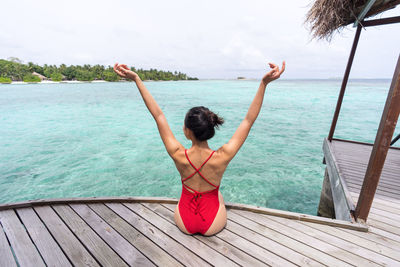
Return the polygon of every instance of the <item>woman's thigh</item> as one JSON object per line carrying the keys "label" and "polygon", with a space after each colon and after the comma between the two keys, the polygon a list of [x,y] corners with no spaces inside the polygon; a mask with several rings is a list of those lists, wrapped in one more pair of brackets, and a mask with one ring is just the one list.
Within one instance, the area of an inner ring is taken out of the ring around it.
{"label": "woman's thigh", "polygon": [[222,194],[219,191],[219,203],[220,205],[216,216],[213,222],[210,227],[204,235],[209,236],[209,235],[213,235],[217,233],[222,230],[225,226],[227,221],[227,217],[226,210]]}
{"label": "woman's thigh", "polygon": [[174,217],[176,224],[180,230],[186,234],[190,234],[187,230],[185,226],[184,225],[184,224],[180,215],[179,208],[179,201],[175,209],[174,216]]}

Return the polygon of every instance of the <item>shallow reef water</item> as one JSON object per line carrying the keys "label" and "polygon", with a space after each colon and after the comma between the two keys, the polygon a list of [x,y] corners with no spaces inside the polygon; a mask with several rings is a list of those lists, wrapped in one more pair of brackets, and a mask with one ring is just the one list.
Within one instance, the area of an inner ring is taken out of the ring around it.
{"label": "shallow reef water", "polygon": [[[0,85],[0,203],[42,198],[105,196],[152,196],[179,197],[181,189],[179,174],[164,148],[155,124],[133,82],[107,83]],[[323,139],[328,133],[340,86],[340,80],[281,80],[269,84],[261,112],[251,131],[247,140],[228,168],[221,183],[221,190],[226,201],[249,204],[316,215],[324,172],[322,145]],[[216,149],[229,140],[245,115],[260,82],[251,80],[202,80],[198,81],[152,82],[145,83],[163,110],[176,137],[186,147],[190,147],[189,141],[185,139],[182,129],[184,116],[187,110],[194,106],[206,106],[224,118],[225,123],[209,143],[212,149]],[[390,84],[390,80],[354,80],[349,83],[334,137],[373,143]]]}

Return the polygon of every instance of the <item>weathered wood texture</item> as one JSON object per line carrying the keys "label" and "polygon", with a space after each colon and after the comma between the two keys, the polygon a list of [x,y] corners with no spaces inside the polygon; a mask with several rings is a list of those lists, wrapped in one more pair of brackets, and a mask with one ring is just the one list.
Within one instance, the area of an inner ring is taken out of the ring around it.
{"label": "weathered wood texture", "polygon": [[[330,143],[331,149],[331,153],[336,160],[338,171],[347,188],[351,192],[360,193],[361,188],[372,149],[372,145],[340,141],[335,139]],[[381,198],[388,198],[392,201],[400,201],[400,150],[395,148],[390,148],[388,152],[376,193]]]}
{"label": "weathered wood texture", "polygon": [[[381,177],[375,194],[367,221],[369,228],[368,234],[355,231],[350,232],[355,236],[349,237],[347,235],[350,231],[343,229],[323,228],[326,233],[331,234],[351,242],[356,243],[363,247],[390,258],[398,262],[400,259],[400,252],[399,248],[400,242],[400,148],[391,147],[388,151],[385,163],[383,167]],[[337,170],[341,177],[341,182],[344,182],[350,193],[353,203],[357,203],[373,146],[370,144],[333,139],[330,145],[332,156],[336,160]],[[377,264],[388,265],[396,265],[394,262],[382,261],[378,257],[374,260]],[[319,225],[313,224],[312,227],[322,230]]]}
{"label": "weathered wood texture", "polygon": [[400,112],[400,55],[399,55],[396,68],[394,74],[387,98],[374,144],[372,151],[370,155],[369,161],[363,182],[359,199],[354,214],[355,218],[366,220],[381,176],[381,174],[390,145]]}
{"label": "weathered wood texture", "polygon": [[362,27],[358,24],[357,28],[353,42],[352,49],[351,49],[348,61],[344,75],[342,82],[341,89],[339,93],[339,94],[336,107],[332,121],[330,131],[328,135],[328,140],[331,141],[333,137],[336,126],[340,111],[344,96],[347,84],[351,69],[356,50],[360,36]]}
{"label": "weathered wood texture", "polygon": [[343,175],[339,166],[337,156],[334,152],[334,148],[332,146],[332,142],[328,141],[328,139],[325,139],[323,145],[323,149],[326,165],[326,170],[330,184],[335,214],[335,218],[341,220],[352,221],[351,213],[356,209],[351,198],[349,189],[347,188],[346,184],[343,180]]}
{"label": "weathered wood texture", "polygon": [[[356,231],[342,227],[330,226],[330,221],[321,220],[319,224],[293,217],[292,213],[276,216],[270,213],[261,213],[262,209],[238,209],[228,208],[228,220],[226,228],[212,237],[182,234],[173,221],[175,205],[167,201],[155,202],[133,202],[115,201],[100,203],[68,203],[38,206],[26,208],[17,208],[0,211],[0,266],[38,266],[42,265],[55,266],[155,266],[306,266],[352,266],[400,265],[400,199],[393,203],[385,199],[375,199],[371,211],[369,232]],[[351,196],[355,201],[358,195],[351,192]]]}

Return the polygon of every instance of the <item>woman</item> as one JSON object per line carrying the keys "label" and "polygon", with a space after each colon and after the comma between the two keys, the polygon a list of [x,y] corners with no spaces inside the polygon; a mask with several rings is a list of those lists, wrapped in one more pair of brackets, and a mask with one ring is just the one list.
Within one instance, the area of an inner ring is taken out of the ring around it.
{"label": "woman", "polygon": [[247,114],[230,140],[216,151],[211,150],[208,145],[207,140],[213,137],[216,128],[223,123],[224,120],[205,107],[195,107],[189,110],[185,118],[183,130],[186,137],[193,142],[191,148],[186,149],[175,138],[168,124],[165,116],[160,108],[137,74],[129,69],[127,65],[115,63],[114,70],[120,77],[134,80],[146,105],[156,122],[160,135],[168,153],[173,160],[181,176],[182,186],[182,194],[175,211],[175,221],[180,230],[187,234],[199,233],[207,236],[216,234],[225,227],[227,219],[223,197],[219,190],[219,186],[222,179],[223,173],[246,139],[250,130],[260,111],[262,105],[266,87],[271,81],[278,79],[285,69],[285,61],[280,71],[277,65],[269,63],[271,70],[263,77],[255,97],[251,104]]}

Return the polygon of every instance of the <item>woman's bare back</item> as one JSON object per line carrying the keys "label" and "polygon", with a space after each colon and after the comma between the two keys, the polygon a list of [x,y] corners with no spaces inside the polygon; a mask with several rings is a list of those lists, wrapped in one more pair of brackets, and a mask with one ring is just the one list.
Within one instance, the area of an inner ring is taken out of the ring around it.
{"label": "woman's bare back", "polygon": [[[195,167],[199,169],[201,174],[210,182],[215,185],[219,186],[228,163],[219,150],[215,151],[211,158],[207,162],[200,170],[199,168],[204,162],[211,154],[214,151],[208,148],[201,149],[192,147],[193,148],[187,149],[187,153],[188,157]],[[185,179],[191,175],[196,171],[190,163],[186,157],[184,150],[178,152],[175,162],[177,169],[181,176],[181,179]],[[185,182],[185,184],[199,192],[202,192],[214,189],[215,188],[206,181],[197,173]]]}

